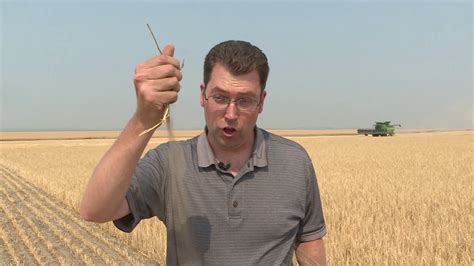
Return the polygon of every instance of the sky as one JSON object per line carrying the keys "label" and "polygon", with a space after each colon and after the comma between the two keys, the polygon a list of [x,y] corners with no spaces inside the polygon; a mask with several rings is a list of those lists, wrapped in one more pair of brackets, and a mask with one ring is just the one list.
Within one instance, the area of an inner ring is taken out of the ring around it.
{"label": "sky", "polygon": [[270,67],[264,110],[256,124],[267,129],[335,129],[369,127],[376,121],[390,120],[407,128],[473,128],[473,5],[470,1],[240,1],[0,1],[0,88],[1,92],[0,131],[59,130],[121,130],[135,111],[136,103],[133,76],[135,66],[158,53],[146,26],[149,22],[161,46],[170,41],[176,45],[175,57],[185,60],[178,102],[172,105],[171,113],[174,129],[202,129],[204,125],[203,110],[199,103],[199,86],[202,81],[202,68],[205,55],[216,44],[229,39],[246,40],[262,49],[268,58]]}

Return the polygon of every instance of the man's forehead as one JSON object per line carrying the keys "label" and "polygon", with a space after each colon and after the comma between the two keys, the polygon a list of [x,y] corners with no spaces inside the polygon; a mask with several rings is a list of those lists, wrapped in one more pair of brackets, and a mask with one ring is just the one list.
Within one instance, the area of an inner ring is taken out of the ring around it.
{"label": "man's forehead", "polygon": [[246,73],[236,74],[231,72],[228,68],[223,65],[219,63],[217,63],[212,69],[211,73],[209,77],[209,83],[213,80],[231,80],[240,81],[255,82],[260,83],[260,77],[256,68],[251,71]]}

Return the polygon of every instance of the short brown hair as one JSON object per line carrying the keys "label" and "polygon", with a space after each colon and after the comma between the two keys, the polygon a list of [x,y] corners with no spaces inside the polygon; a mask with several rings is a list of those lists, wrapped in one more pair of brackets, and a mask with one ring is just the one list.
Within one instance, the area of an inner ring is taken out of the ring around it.
{"label": "short brown hair", "polygon": [[205,86],[209,82],[212,71],[215,65],[218,63],[222,64],[232,75],[240,75],[248,73],[256,69],[258,73],[262,90],[264,91],[269,72],[269,67],[267,58],[263,52],[257,47],[248,42],[236,40],[230,40],[218,44],[211,49],[207,55],[204,62],[204,82]]}

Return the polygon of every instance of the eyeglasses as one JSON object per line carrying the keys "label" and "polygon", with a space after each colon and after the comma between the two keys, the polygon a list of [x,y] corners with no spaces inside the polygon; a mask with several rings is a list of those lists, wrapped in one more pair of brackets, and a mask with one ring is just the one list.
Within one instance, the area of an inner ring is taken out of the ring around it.
{"label": "eyeglasses", "polygon": [[255,111],[257,107],[261,103],[254,99],[247,97],[239,98],[232,100],[229,98],[219,94],[212,95],[207,97],[203,94],[206,101],[207,101],[211,104],[216,108],[222,109],[226,109],[230,104],[231,102],[235,104],[235,105],[239,110],[240,111],[247,112],[251,112]]}

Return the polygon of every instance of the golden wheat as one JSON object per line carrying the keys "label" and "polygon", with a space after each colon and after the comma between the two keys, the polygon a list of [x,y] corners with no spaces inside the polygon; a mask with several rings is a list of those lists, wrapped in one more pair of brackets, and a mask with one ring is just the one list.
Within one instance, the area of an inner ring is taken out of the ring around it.
{"label": "golden wheat", "polygon": [[[292,138],[306,148],[315,165],[329,234],[325,238],[329,264],[436,264],[467,265],[471,264],[472,244],[472,189],[474,146],[472,131],[414,134],[400,134],[393,137],[379,138],[359,136],[297,136]],[[15,171],[38,187],[43,188],[49,195],[62,201],[77,211],[82,193],[94,167],[114,140],[79,140],[0,141],[1,154],[0,163]],[[137,248],[158,262],[164,262],[166,235],[165,229],[157,219],[151,219],[142,222],[132,234],[121,233],[110,224],[101,225],[130,245]],[[25,247],[36,255],[35,261],[42,261],[41,252],[29,245]],[[14,226],[23,239],[29,237],[15,219]],[[31,205],[32,211],[44,218],[50,213],[46,210],[34,211],[35,206]],[[164,139],[152,139],[147,149],[154,147]],[[69,232],[78,237],[82,231],[69,228]],[[121,256],[127,257],[126,253],[111,249]],[[47,236],[33,230],[42,240]],[[31,227],[32,222],[28,219],[22,222]],[[12,250],[12,243],[7,243],[7,249]],[[108,257],[103,261],[111,262]],[[9,212],[8,217],[14,219]],[[8,235],[8,231],[1,234]]]}

